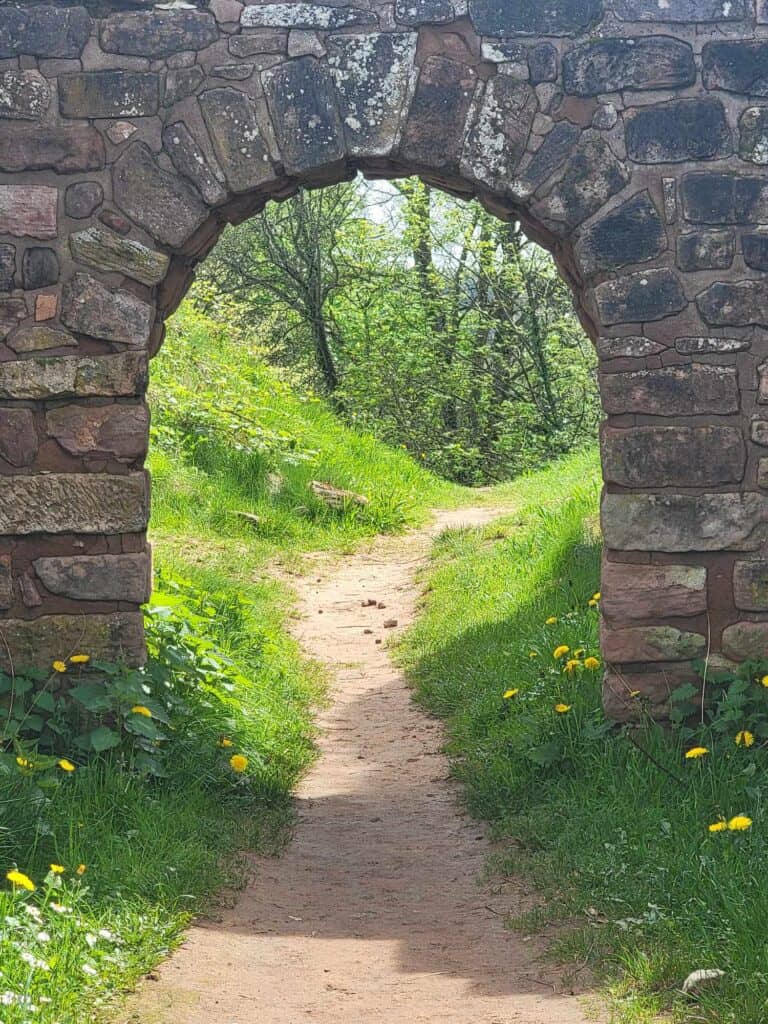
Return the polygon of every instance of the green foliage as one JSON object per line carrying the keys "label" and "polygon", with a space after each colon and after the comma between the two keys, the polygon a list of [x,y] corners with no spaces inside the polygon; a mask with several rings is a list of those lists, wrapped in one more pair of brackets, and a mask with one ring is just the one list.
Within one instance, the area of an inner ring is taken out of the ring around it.
{"label": "green foliage", "polygon": [[[767,1016],[764,926],[768,901],[762,880],[766,851],[766,775],[764,664],[754,663],[725,678],[708,668],[708,711],[702,731],[700,705],[683,707],[683,727],[671,734],[644,720],[638,728],[608,729],[601,713],[600,672],[578,669],[570,675],[553,652],[559,645],[595,651],[597,616],[588,603],[599,582],[600,543],[594,532],[598,468],[578,457],[508,486],[506,496],[516,497],[520,510],[504,525],[449,534],[437,546],[422,618],[404,640],[399,653],[422,703],[446,719],[454,773],[462,780],[472,813],[493,822],[499,845],[498,870],[532,879],[547,902],[512,926],[533,932],[549,921],[558,922],[555,955],[596,973],[613,997],[613,1019],[619,1024],[649,1024],[659,1018],[689,1024],[762,1024]],[[684,978],[697,969],[723,969],[725,977],[692,999],[680,993]],[[710,753],[690,760],[685,753],[701,740]],[[757,737],[752,748],[735,741],[744,728]],[[727,827],[737,815],[753,823],[741,832]],[[559,702],[572,706],[567,714],[554,711]]]}
{"label": "green foliage", "polygon": [[[367,432],[343,426],[320,399],[300,396],[265,364],[263,348],[249,330],[239,329],[229,306],[218,297],[209,315],[188,303],[173,320],[167,342],[153,364],[151,399],[153,414],[154,529],[164,532],[188,531],[199,539],[207,535],[261,539],[273,550],[275,540],[284,548],[318,548],[379,532],[397,531],[420,517],[429,503],[454,499],[455,491],[418,466],[405,452],[388,449]],[[366,507],[329,508],[309,487],[313,479],[369,497]]]}
{"label": "green foliage", "polygon": [[378,188],[358,182],[300,195],[284,203],[269,205],[263,214],[227,232],[204,266],[195,301],[210,312],[223,294],[232,300],[238,321],[258,333],[271,361],[288,368],[303,390],[320,389],[349,423],[361,426],[394,447],[402,446],[439,475],[467,484],[501,481],[594,440],[599,408],[595,375],[596,357],[574,314],[571,295],[549,256],[525,238],[518,225],[499,222],[477,203],[461,203],[413,179]]}

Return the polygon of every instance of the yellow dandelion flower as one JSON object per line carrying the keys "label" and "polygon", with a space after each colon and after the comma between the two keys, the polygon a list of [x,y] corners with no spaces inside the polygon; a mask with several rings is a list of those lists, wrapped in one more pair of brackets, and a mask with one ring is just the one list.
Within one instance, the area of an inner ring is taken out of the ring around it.
{"label": "yellow dandelion flower", "polygon": [[90,660],[90,655],[84,654],[75,654],[70,659],[71,664],[78,664],[82,665],[87,664]]}
{"label": "yellow dandelion flower", "polygon": [[735,742],[737,746],[742,746],[748,748],[754,744],[754,736],[749,730],[743,730],[738,732],[735,738]]}
{"label": "yellow dandelion flower", "polygon": [[6,875],[6,879],[14,885],[14,886],[25,889],[31,892],[35,891],[36,887],[34,883],[27,875],[20,871],[16,870],[9,870]]}
{"label": "yellow dandelion flower", "polygon": [[553,616],[551,616],[545,620],[545,624],[548,625],[553,625],[557,623],[557,618]]}
{"label": "yellow dandelion flower", "polygon": [[61,874],[65,873],[65,867],[61,865],[57,864],[50,864],[50,868],[51,872],[57,875],[61,875]]}
{"label": "yellow dandelion flower", "polygon": [[519,688],[513,688],[505,691],[502,697],[506,700],[510,699],[516,696],[519,692]]}
{"label": "yellow dandelion flower", "polygon": [[553,652],[553,657],[558,660],[564,656],[569,653],[570,649],[567,645],[559,645]]}
{"label": "yellow dandelion flower", "polygon": [[76,873],[78,876],[82,876],[86,873],[87,869],[86,865],[84,863],[80,863],[76,869]]}
{"label": "yellow dandelion flower", "polygon": [[244,755],[235,754],[230,759],[230,765],[233,771],[238,774],[245,772],[248,766],[248,760]]}
{"label": "yellow dandelion flower", "polygon": [[595,670],[599,668],[601,663],[599,659],[593,656],[592,656],[585,659],[584,663],[584,667],[589,670]]}
{"label": "yellow dandelion flower", "polygon": [[713,823],[708,826],[708,832],[713,833],[721,832],[727,830],[728,826],[726,820],[720,820]]}
{"label": "yellow dandelion flower", "polygon": [[564,703],[559,703],[555,705],[554,710],[559,714],[565,714],[571,710],[572,706]]}
{"label": "yellow dandelion flower", "polygon": [[539,656],[538,652],[534,651],[530,651],[529,654],[529,658],[532,659],[539,657]]}
{"label": "yellow dandelion flower", "polygon": [[572,675],[576,668],[580,667],[581,663],[577,658],[573,658],[568,660],[563,670]]}
{"label": "yellow dandelion flower", "polygon": [[597,602],[601,601],[602,595],[600,591],[599,591],[595,593],[594,592],[592,599],[593,600]]}
{"label": "yellow dandelion flower", "polygon": [[730,819],[727,824],[728,830],[733,831],[744,831],[750,828],[752,824],[752,819],[744,815],[737,815]]}
{"label": "yellow dandelion flower", "polygon": [[60,660],[57,660],[52,663],[52,669],[56,672],[62,674],[67,672],[67,666],[65,662]]}
{"label": "yellow dandelion flower", "polygon": [[217,745],[222,748],[227,748],[233,746],[233,741],[226,737],[221,737]]}
{"label": "yellow dandelion flower", "polygon": [[697,746],[686,751],[685,756],[686,759],[698,759],[709,754],[708,748],[701,746]]}
{"label": "yellow dandelion flower", "polygon": [[59,768],[64,771],[70,773],[76,771],[76,766],[72,762],[65,758],[60,758],[57,763]]}
{"label": "yellow dandelion flower", "polygon": [[764,687],[768,687],[768,675],[766,675],[762,677],[761,682]]}
{"label": "yellow dandelion flower", "polygon": [[573,653],[574,658],[581,658],[586,653],[585,649],[581,648],[577,648]]}
{"label": "yellow dandelion flower", "polygon": [[145,706],[141,705],[136,705],[131,708],[131,713],[137,714],[148,718],[152,718],[152,714],[150,710]]}
{"label": "yellow dandelion flower", "polygon": [[16,762],[19,767],[26,770],[32,769],[34,766],[32,761],[22,756],[16,756]]}
{"label": "yellow dandelion flower", "polygon": [[598,601],[594,599],[590,599],[588,602],[588,607],[593,608],[597,607],[598,605]]}

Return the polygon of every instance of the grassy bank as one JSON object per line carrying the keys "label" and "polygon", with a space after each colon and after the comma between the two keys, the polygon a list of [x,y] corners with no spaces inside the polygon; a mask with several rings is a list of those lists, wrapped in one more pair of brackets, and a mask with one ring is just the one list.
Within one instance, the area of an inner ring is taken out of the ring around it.
{"label": "grassy bank", "polygon": [[[242,882],[242,849],[277,849],[290,817],[289,794],[314,757],[312,718],[324,686],[319,671],[304,661],[285,627],[291,594],[274,579],[274,564],[293,565],[308,551],[346,549],[375,532],[395,532],[425,517],[429,505],[461,501],[461,490],[440,482],[409,457],[343,425],[322,402],[302,399],[264,367],[258,348],[248,339],[187,308],[174,320],[167,343],[154,365],[152,386],[154,503],[152,529],[158,585],[149,622],[153,658],[146,676],[112,679],[140,694],[112,707],[106,719],[125,723],[120,745],[96,757],[77,746],[76,729],[55,733],[56,713],[33,708],[23,725],[42,717],[42,746],[51,759],[7,743],[0,755],[0,863],[17,881],[0,894],[0,1020],[5,1024],[78,1024],[107,1015],[111,1000],[172,948],[190,919],[221,888]],[[329,508],[308,488],[313,479],[364,495],[368,504]],[[143,738],[151,749],[157,729],[161,755],[156,773],[135,752]],[[61,678],[79,685],[104,674],[69,662]],[[18,705],[25,682],[0,681],[0,691]],[[233,753],[248,760],[245,772],[234,772],[229,760]],[[131,704],[145,706],[152,718],[132,712]],[[62,755],[75,770],[57,766]]]}
{"label": "grassy bank", "polygon": [[[746,724],[738,714],[718,715],[719,726],[695,737],[661,734],[648,724],[640,734],[607,733],[600,709],[600,671],[584,668],[586,657],[597,652],[597,611],[589,603],[599,583],[599,543],[593,528],[597,502],[597,468],[577,458],[513,486],[524,507],[501,527],[445,535],[436,548],[423,615],[398,652],[424,706],[447,719],[454,770],[464,785],[472,813],[491,822],[508,851],[500,870],[530,876],[549,900],[542,911],[515,926],[534,929],[551,920],[567,924],[555,951],[597,972],[614,999],[615,1021],[636,1023],[654,1020],[661,1011],[674,1021],[762,1024],[767,1018],[765,918],[768,906],[763,879],[766,854],[766,750],[758,739],[749,749],[735,740]],[[723,970],[726,976],[691,1000],[679,991],[690,971]],[[740,832],[719,824],[737,815],[749,816],[753,824]],[[751,680],[751,700],[765,704],[764,687]],[[684,757],[695,743],[710,751],[699,757]],[[552,653],[561,645],[571,650],[557,659]],[[579,650],[578,665],[564,668]]]}

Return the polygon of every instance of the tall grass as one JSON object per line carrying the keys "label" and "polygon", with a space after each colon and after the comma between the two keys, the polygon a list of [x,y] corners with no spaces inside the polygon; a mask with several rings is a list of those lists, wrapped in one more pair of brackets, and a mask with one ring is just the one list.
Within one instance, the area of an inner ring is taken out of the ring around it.
{"label": "tall grass", "polygon": [[[471,812],[491,822],[506,851],[499,870],[531,878],[547,898],[539,911],[514,926],[534,930],[549,921],[560,922],[555,952],[596,973],[611,996],[615,1021],[636,1024],[658,1019],[693,1022],[763,1024],[768,1018],[768,890],[763,883],[766,859],[766,750],[725,744],[699,760],[686,760],[684,742],[648,723],[638,732],[608,730],[600,709],[600,672],[576,667],[570,675],[552,653],[559,646],[596,652],[598,615],[588,602],[598,587],[600,546],[596,533],[597,471],[577,458],[520,483],[521,512],[485,530],[448,533],[438,544],[429,573],[423,614],[398,651],[423,705],[446,719],[454,772],[462,781]],[[685,977],[698,969],[723,970],[726,976],[691,998],[680,992]],[[755,824],[746,832],[709,832],[709,824],[736,814],[747,814]],[[554,706],[561,703],[571,709],[559,715]]]}

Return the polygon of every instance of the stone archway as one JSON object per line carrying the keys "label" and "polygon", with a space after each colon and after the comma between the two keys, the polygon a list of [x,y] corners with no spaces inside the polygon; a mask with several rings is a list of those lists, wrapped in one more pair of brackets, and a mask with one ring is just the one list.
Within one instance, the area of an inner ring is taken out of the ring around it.
{"label": "stone archway", "polygon": [[707,649],[736,660],[764,652],[768,638],[768,560],[764,551],[768,518],[768,416],[760,411],[768,399],[768,205],[767,0],[328,0],[324,3],[215,0],[164,6],[148,0],[93,0],[85,6],[26,3],[0,8],[0,620],[3,656],[18,665],[44,663],[75,647],[137,663],[145,656],[140,606],[149,592],[147,442],[147,359],[162,342],[163,324],[222,229],[304,185],[322,186],[361,170],[381,178],[415,173],[449,191],[474,196],[502,218],[521,218],[530,234],[551,250],[574,292],[580,317],[598,346],[606,420],[601,439],[605,483],[603,600],[607,711],[617,719],[631,715],[630,691],[641,690],[661,711],[669,686],[693,676],[692,662]]}

